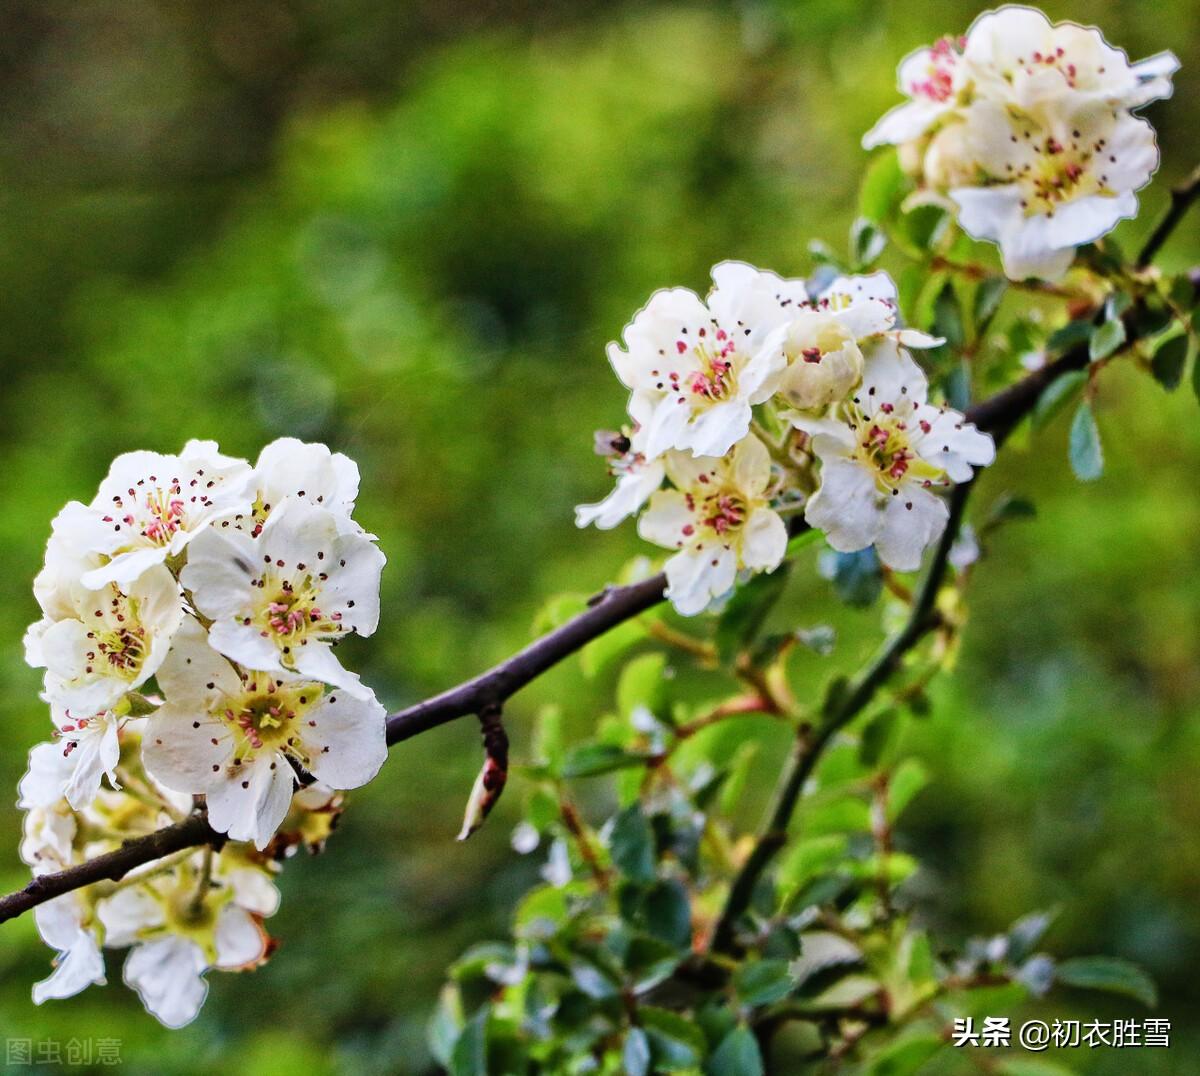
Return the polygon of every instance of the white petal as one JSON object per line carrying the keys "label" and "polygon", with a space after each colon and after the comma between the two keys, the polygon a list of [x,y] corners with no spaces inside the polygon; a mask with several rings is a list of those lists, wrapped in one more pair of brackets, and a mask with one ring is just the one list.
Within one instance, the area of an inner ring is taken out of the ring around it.
{"label": "white petal", "polygon": [[260,961],[265,952],[267,939],[259,925],[247,910],[235,904],[229,904],[221,909],[216,926],[215,939],[217,958],[216,966],[225,969],[235,969],[254,965]]}
{"label": "white petal", "polygon": [[320,703],[308,712],[301,736],[301,743],[311,759],[311,771],[319,780],[338,790],[357,788],[369,782],[378,772],[387,756],[385,736],[386,709],[374,698],[360,699],[339,689],[326,694]]}
{"label": "white petal", "polygon": [[157,673],[157,680],[169,702],[180,705],[189,704],[206,711],[208,702],[219,694],[232,695],[241,690],[241,681],[229,661],[210,645],[209,635],[198,621],[189,616],[174,636],[171,650]]}
{"label": "white petal", "polygon": [[81,581],[86,587],[97,589],[109,583],[114,583],[122,589],[126,589],[145,572],[157,565],[161,565],[168,555],[168,549],[161,547],[150,547],[119,553],[104,565],[87,572],[81,577]]}
{"label": "white petal", "polygon": [[292,657],[296,672],[305,678],[331,685],[360,698],[373,698],[373,690],[362,682],[359,676],[343,667],[329,644],[316,640],[309,640],[306,644],[293,649]]}
{"label": "white petal", "polygon": [[923,101],[908,101],[889,110],[862,138],[862,148],[869,150],[882,145],[903,143],[919,137],[949,110],[947,103]]}
{"label": "white petal", "polygon": [[74,765],[74,770],[64,789],[64,796],[73,809],[81,810],[90,804],[99,790],[103,777],[107,775],[111,787],[120,788],[115,771],[120,755],[117,720],[113,718],[106,720],[94,717],[88,728],[76,741],[77,745],[68,758]]}
{"label": "white petal", "polygon": [[145,886],[127,886],[97,902],[97,916],[104,928],[105,944],[111,948],[119,948],[132,945],[139,941],[145,932],[160,926],[165,922],[163,906]]}
{"label": "white petal", "polygon": [[229,725],[204,710],[169,700],[150,717],[143,739],[142,749],[143,761],[147,771],[154,779],[169,789],[186,794],[202,794],[223,780],[237,744]]}
{"label": "white petal", "polygon": [[899,347],[893,338],[883,338],[873,343],[866,352],[862,385],[857,395],[867,413],[872,415],[879,403],[897,403],[908,401],[915,405],[924,403],[929,387],[924,372],[907,351]]}
{"label": "white petal", "polygon": [[129,955],[124,966],[123,977],[126,984],[137,992],[145,1008],[168,1028],[181,1028],[197,1016],[209,988],[201,974],[208,968],[203,952],[197,944],[182,937],[170,936],[136,946]]}
{"label": "white petal", "polygon": [[67,998],[76,994],[92,984],[102,985],[106,982],[103,957],[93,935],[89,931],[79,930],[74,941],[57,959],[55,969],[49,977],[33,986],[32,997],[35,1004],[41,1004],[47,1000]]}
{"label": "white petal", "polygon": [[64,791],[74,772],[74,762],[64,754],[64,746],[56,741],[36,745],[29,751],[29,766],[18,785],[18,808],[25,810],[51,807],[63,798]]}
{"label": "white petal", "polygon": [[873,474],[866,468],[848,459],[822,457],[820,487],[806,505],[805,518],[813,526],[823,531],[831,547],[840,552],[856,552],[874,543],[881,525],[881,514],[878,507],[880,497]]}
{"label": "white petal", "polygon": [[897,496],[890,497],[884,511],[882,526],[876,542],[876,548],[880,561],[897,571],[912,571],[919,568],[923,551],[940,537],[948,518],[948,509],[944,500],[913,482],[903,487]]}
{"label": "white petal", "polygon": [[668,585],[665,594],[679,614],[686,616],[695,615],[703,611],[715,597],[719,597],[732,588],[736,577],[737,559],[732,550],[708,547],[702,550],[688,549],[674,555],[664,564]]}
{"label": "white petal", "polygon": [[661,486],[664,476],[664,463],[660,460],[654,460],[637,466],[619,477],[613,490],[603,501],[595,504],[581,505],[576,508],[576,526],[585,527],[593,523],[601,530],[610,529],[637,512],[655,490]]}
{"label": "white petal", "polygon": [[219,832],[226,832],[231,840],[253,841],[260,850],[271,840],[287,813],[295,781],[294,770],[281,753],[263,750],[234,772],[227,768],[222,770],[221,780],[210,787],[206,796],[210,824]]}
{"label": "white petal", "polygon": [[694,512],[688,507],[685,494],[676,490],[661,490],[652,495],[647,509],[638,520],[637,530],[640,537],[664,548],[675,549],[689,543],[689,535],[684,533],[684,528],[694,527]]}
{"label": "white petal", "polygon": [[743,533],[741,558],[743,566],[751,569],[771,571],[780,564],[785,554],[788,540],[786,527],[780,515],[768,508],[760,508],[753,511],[747,519]]}
{"label": "white petal", "polygon": [[359,489],[360,477],[357,465],[342,453],[332,453],[326,445],[318,443],[306,443],[292,437],[282,437],[263,447],[255,466],[257,484],[267,503],[275,507],[286,497],[294,497],[318,504],[335,513],[348,517],[352,515]]}
{"label": "white petal", "polygon": [[765,445],[754,435],[749,435],[739,442],[734,449],[729,465],[729,472],[734,482],[740,490],[752,497],[761,494],[770,482],[771,472],[770,455]]}
{"label": "white petal", "polygon": [[[251,603],[251,585],[258,575],[262,552],[251,538],[237,531],[219,531],[210,527],[194,539],[188,546],[188,562],[180,574],[181,583],[192,595],[196,608],[206,616],[216,620],[248,614]],[[276,519],[274,512],[268,525]]]}
{"label": "white petal", "polygon": [[696,417],[680,438],[678,447],[690,449],[696,457],[723,456],[738,441],[748,433],[752,417],[751,405],[742,399],[731,399],[713,405]]}
{"label": "white petal", "polygon": [[633,437],[633,446],[650,458],[655,458],[672,449],[687,448],[686,437],[692,412],[686,401],[674,396],[667,396],[655,403],[648,422]]}

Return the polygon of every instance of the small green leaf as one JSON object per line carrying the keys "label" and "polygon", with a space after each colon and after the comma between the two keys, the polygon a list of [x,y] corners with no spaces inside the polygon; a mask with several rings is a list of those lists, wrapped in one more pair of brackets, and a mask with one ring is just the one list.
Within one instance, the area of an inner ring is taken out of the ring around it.
{"label": "small green leaf", "polygon": [[901,220],[902,230],[909,241],[917,250],[926,251],[932,249],[943,234],[950,221],[950,214],[940,207],[931,205],[921,205],[904,214]]}
{"label": "small green leaf", "polygon": [[1052,333],[1046,342],[1047,350],[1055,354],[1064,353],[1089,340],[1093,330],[1093,323],[1089,320],[1078,320],[1070,322]]}
{"label": "small green leaf", "polygon": [[1189,349],[1189,340],[1186,334],[1172,337],[1159,345],[1154,354],[1151,364],[1151,371],[1156,380],[1169,392],[1174,391],[1180,384],[1183,376]]}
{"label": "small green leaf", "polygon": [[1091,331],[1089,338],[1089,356],[1092,362],[1107,358],[1115,352],[1126,340],[1126,332],[1123,322],[1118,318],[1105,321]]}
{"label": "small green leaf", "polygon": [[638,804],[634,804],[616,816],[611,835],[611,849],[613,862],[624,875],[633,881],[643,883],[653,882],[655,875],[655,854],[653,834],[648,821]]}
{"label": "small green leaf", "polygon": [[924,765],[915,759],[909,758],[900,763],[890,778],[888,789],[888,816],[891,821],[895,821],[907,807],[915,797],[929,782],[929,774]]}
{"label": "small green leaf", "polygon": [[934,303],[934,334],[944,337],[948,346],[956,349],[962,346],[965,339],[962,312],[957,295],[952,284],[948,282],[942,289]]}
{"label": "small green leaf", "polygon": [[449,1069],[452,1076],[487,1076],[486,1031],[489,1011],[486,1005],[466,1024],[454,1045],[450,1060]]}
{"label": "small green leaf", "polygon": [[753,1007],[772,1004],[786,997],[792,991],[793,983],[788,971],[788,962],[781,959],[766,959],[743,964],[734,973],[733,986],[739,1001],[744,1005]]}
{"label": "small green leaf", "polygon": [[604,971],[595,964],[584,960],[577,960],[571,964],[570,971],[574,983],[586,996],[595,1000],[604,1000],[617,996],[620,987]]}
{"label": "small green leaf", "polygon": [[715,639],[719,657],[726,662],[732,661],[738,652],[751,644],[786,585],[789,565],[785,564],[773,572],[757,575],[737,589],[722,613],[717,626]]}
{"label": "small green leaf", "polygon": [[860,190],[859,201],[859,211],[862,217],[877,224],[883,223],[894,217],[910,183],[900,166],[897,152],[888,152],[878,156],[866,169]]}
{"label": "small green leaf", "polygon": [[856,266],[861,269],[869,266],[878,259],[887,244],[886,235],[870,220],[860,217],[853,222],[850,235],[851,255]]}
{"label": "small green leaf", "polygon": [[1027,499],[1015,496],[1010,493],[1004,493],[991,505],[983,522],[980,527],[981,532],[989,532],[1005,522],[1036,518],[1036,506]]}
{"label": "small green leaf", "polygon": [[642,906],[642,913],[647,929],[651,935],[677,948],[686,948],[691,940],[691,917],[688,893],[682,883],[674,879],[657,882],[647,894]]}
{"label": "small green leaf", "polygon": [[860,1071],[865,1076],[911,1076],[920,1071],[934,1054],[946,1043],[938,1036],[924,1032],[919,1032],[893,1042],[868,1059]]}
{"label": "small green leaf", "polygon": [[665,654],[655,652],[641,655],[629,661],[622,670],[616,687],[616,702],[621,715],[627,719],[636,710],[643,707],[656,715],[664,711],[664,673],[666,662]]}
{"label": "small green leaf", "polygon": [[1103,472],[1103,455],[1099,431],[1090,402],[1085,399],[1080,404],[1072,421],[1068,441],[1070,463],[1075,476],[1082,481],[1091,481],[1099,478]]}
{"label": "small green leaf", "polygon": [[786,559],[792,559],[799,551],[812,544],[820,537],[821,532],[813,528],[807,528],[789,539],[785,553]]}
{"label": "small green leaf", "polygon": [[1075,1076],[1074,1070],[1053,1062],[1041,1059],[1015,1059],[1001,1061],[994,1070],[1002,1076]]}
{"label": "small green leaf", "polygon": [[976,333],[982,332],[994,317],[1007,290],[1008,282],[1004,277],[988,277],[980,283],[974,297],[973,316]]}
{"label": "small green leaf", "polygon": [[712,1056],[705,1071],[710,1076],[764,1076],[764,1063],[756,1038],[749,1028],[742,1026],[734,1029],[723,1039]]}
{"label": "small green leaf", "polygon": [[599,743],[592,743],[579,746],[568,752],[562,766],[562,776],[569,778],[574,778],[606,774],[620,769],[643,764],[643,756],[629,752],[616,745]]}
{"label": "small green leaf", "polygon": [[864,727],[860,737],[859,757],[864,766],[873,767],[878,764],[888,746],[892,741],[897,730],[898,721],[895,709],[888,707],[872,718]]}
{"label": "small green leaf", "polygon": [[458,988],[452,984],[445,984],[440,991],[437,1005],[427,1025],[426,1037],[430,1052],[440,1065],[448,1068],[454,1046],[460,1035],[463,1025],[463,1015],[461,997]]}
{"label": "small green leaf", "polygon": [[1034,408],[1032,421],[1034,428],[1041,428],[1060,412],[1086,381],[1087,375],[1085,370],[1074,370],[1061,375],[1047,386],[1042,392]]}
{"label": "small green leaf", "polygon": [[1029,956],[1058,914],[1056,908],[1046,911],[1029,913],[1013,923],[1008,930],[1008,957],[1011,962],[1019,963]]}
{"label": "small green leaf", "polygon": [[830,550],[823,552],[818,562],[818,570],[823,577],[833,582],[835,592],[840,600],[853,607],[864,608],[871,606],[877,600],[882,588],[882,575],[880,563],[873,547],[852,553],[841,553]]}
{"label": "small green leaf", "polygon": [[1122,317],[1132,304],[1132,298],[1128,293],[1121,291],[1115,291],[1108,296],[1105,302],[1105,315],[1107,320],[1114,321]]}
{"label": "small green leaf", "polygon": [[800,839],[787,854],[780,866],[777,877],[777,885],[781,891],[793,892],[797,891],[816,877],[836,866],[846,853],[848,838],[843,834],[828,834]]}
{"label": "small green leaf", "polygon": [[622,1059],[627,1076],[647,1076],[650,1070],[651,1055],[650,1044],[646,1033],[640,1028],[634,1027],[627,1033],[622,1053]]}
{"label": "small green leaf", "polygon": [[1155,984],[1145,971],[1133,963],[1114,957],[1095,956],[1069,959],[1062,961],[1057,965],[1056,978],[1058,982],[1072,986],[1120,994],[1132,997],[1148,1007],[1154,1007],[1157,1003],[1157,992]]}
{"label": "small green leaf", "polygon": [[647,1006],[639,1008],[639,1017],[651,1045],[652,1054],[657,1071],[671,1071],[696,1067],[702,1062],[707,1046],[703,1033],[695,1024],[668,1010]]}

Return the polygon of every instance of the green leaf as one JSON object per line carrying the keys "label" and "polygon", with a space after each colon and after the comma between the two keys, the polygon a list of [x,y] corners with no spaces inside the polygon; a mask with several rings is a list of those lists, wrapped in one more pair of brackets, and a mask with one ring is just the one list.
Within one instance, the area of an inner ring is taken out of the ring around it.
{"label": "green leaf", "polygon": [[965,339],[962,312],[957,295],[952,284],[948,282],[942,289],[934,303],[934,334],[944,337],[948,346],[955,349],[961,347]]}
{"label": "green leaf", "polygon": [[733,988],[741,1004],[752,1007],[772,1004],[786,997],[792,991],[793,983],[788,971],[788,961],[780,959],[766,959],[743,964],[735,972],[733,978]]}
{"label": "green leaf", "polygon": [[1062,354],[1090,340],[1094,326],[1090,320],[1077,320],[1071,322],[1052,333],[1046,341],[1046,347],[1049,352],[1056,354]]}
{"label": "green leaf", "polygon": [[1181,383],[1189,350],[1189,340],[1186,334],[1173,337],[1160,344],[1154,354],[1151,364],[1151,371],[1156,380],[1169,392],[1174,391]]}
{"label": "green leaf", "polygon": [[646,629],[636,620],[629,620],[598,637],[580,650],[581,668],[585,676],[590,679],[595,677],[631,647],[647,637]]}
{"label": "green leaf", "polygon": [[846,853],[848,838],[843,834],[827,834],[798,840],[781,863],[777,877],[777,885],[782,892],[796,892],[814,878],[836,866]]}
{"label": "green leaf", "polygon": [[1113,321],[1121,318],[1124,313],[1132,306],[1132,297],[1127,293],[1119,290],[1110,294],[1105,301],[1105,315],[1106,319]]}
{"label": "green leaf", "polygon": [[651,935],[678,948],[688,947],[692,937],[690,908],[688,892],[681,882],[672,879],[658,882],[647,893],[642,906],[642,913],[647,929]]}
{"label": "green leaf", "polygon": [[1056,980],[1067,985],[1125,995],[1134,998],[1148,1007],[1154,1007],[1157,1003],[1157,992],[1155,984],[1145,971],[1133,963],[1117,958],[1101,956],[1067,959],[1057,965]]}
{"label": "green leaf", "polygon": [[445,984],[440,991],[437,1005],[427,1025],[426,1038],[431,1054],[444,1068],[449,1066],[454,1046],[460,1036],[464,1020],[460,993],[457,987],[452,984]]}
{"label": "green leaf", "polygon": [[994,317],[1007,290],[1008,282],[1004,277],[988,277],[980,283],[974,297],[973,314],[975,329],[977,334],[983,331]]}
{"label": "green leaf", "polygon": [[667,1010],[647,1006],[639,1009],[639,1017],[650,1043],[656,1070],[671,1071],[696,1067],[702,1062],[707,1046],[703,1033],[699,1027],[674,1013]]}
{"label": "green leaf", "polygon": [[487,1076],[486,1031],[489,1011],[486,1005],[467,1023],[454,1045],[450,1060],[449,1069],[452,1076]]}
{"label": "green leaf", "polygon": [[646,883],[654,881],[656,875],[654,842],[652,830],[639,804],[634,804],[616,816],[611,835],[611,850],[613,862],[622,873],[632,881]]}
{"label": "green leaf", "polygon": [[870,266],[882,254],[887,242],[886,235],[872,221],[860,217],[853,222],[850,235],[851,255],[856,267],[860,269]]}
{"label": "green leaf", "polygon": [[888,816],[890,821],[895,821],[919,792],[929,783],[929,775],[924,765],[917,760],[911,758],[902,761],[891,776],[888,789]]}
{"label": "green leaf", "polygon": [[877,224],[884,223],[895,216],[909,186],[909,182],[899,164],[898,153],[887,152],[875,158],[866,169],[860,190],[859,201],[859,211],[862,217]]}
{"label": "green leaf", "polygon": [[894,740],[898,725],[898,717],[894,708],[888,707],[876,715],[866,724],[861,733],[859,747],[859,758],[864,766],[873,767],[877,765],[884,754],[889,744]]}
{"label": "green leaf", "polygon": [[654,652],[635,657],[624,666],[617,683],[616,698],[618,708],[622,716],[628,719],[635,710],[643,707],[658,715],[665,710],[664,673],[666,658],[662,653]]}
{"label": "green leaf", "polygon": [[820,537],[821,532],[813,528],[807,528],[789,539],[784,556],[790,560],[803,549],[812,544]]}
{"label": "green leaf", "polygon": [[867,1060],[861,1071],[866,1076],[911,1076],[921,1070],[926,1063],[945,1043],[940,1036],[922,1032],[901,1039],[890,1044]]}
{"label": "green leaf", "polygon": [[919,251],[928,251],[935,245],[949,224],[950,216],[944,209],[931,205],[921,205],[904,214],[901,220],[901,228],[909,243]]}
{"label": "green leaf", "polygon": [[1036,508],[1032,501],[1005,492],[991,505],[984,520],[980,526],[981,532],[989,532],[1005,522],[1036,518]]}
{"label": "green leaf", "polygon": [[1008,930],[1008,958],[1013,963],[1019,963],[1031,954],[1046,931],[1058,915],[1057,909],[1030,913],[1015,921]]}
{"label": "green leaf", "polygon": [[562,766],[562,776],[569,778],[602,775],[621,769],[642,764],[644,760],[642,755],[629,752],[616,745],[592,743],[581,745],[568,752]]}
{"label": "green leaf", "polygon": [[645,1032],[640,1028],[634,1027],[627,1033],[622,1053],[622,1057],[625,1073],[629,1076],[647,1076],[650,1070],[651,1052],[649,1040]]}
{"label": "green leaf", "polygon": [[572,979],[577,987],[588,997],[597,1000],[605,1000],[616,996],[619,992],[618,984],[600,968],[596,964],[582,960],[577,960],[571,964],[570,970]]}
{"label": "green leaf", "polygon": [[1034,408],[1032,422],[1035,428],[1043,427],[1064,408],[1066,404],[1087,379],[1087,373],[1083,370],[1075,370],[1061,375],[1043,390]]}
{"label": "green leaf", "polygon": [[756,1038],[749,1028],[742,1026],[733,1030],[723,1039],[710,1059],[705,1071],[710,1076],[764,1076],[764,1063]]}
{"label": "green leaf", "polygon": [[1069,434],[1069,458],[1072,469],[1077,478],[1083,481],[1091,481],[1099,478],[1103,472],[1103,455],[1099,431],[1090,403],[1085,399],[1080,404],[1073,418]]}
{"label": "green leaf", "polygon": [[1089,337],[1089,358],[1094,362],[1109,357],[1126,341],[1126,331],[1123,323],[1118,317],[1104,322],[1092,330]]}
{"label": "green leaf", "polygon": [[840,553],[830,550],[823,552],[818,564],[820,574],[833,582],[834,590],[840,600],[853,607],[866,608],[874,603],[882,590],[882,576],[880,564],[873,546],[853,553]]}
{"label": "green leaf", "polygon": [[773,572],[759,574],[737,589],[722,613],[717,626],[715,640],[719,657],[726,662],[732,661],[740,651],[751,644],[786,585],[789,565],[785,563]]}
{"label": "green leaf", "polygon": [[1015,1059],[1000,1061],[994,1071],[1002,1076],[1075,1076],[1074,1070],[1054,1062],[1041,1059]]}
{"label": "green leaf", "polygon": [[566,897],[562,889],[546,885],[537,887],[528,892],[518,905],[514,917],[514,933],[519,937],[532,937],[543,938],[552,936],[568,916]]}

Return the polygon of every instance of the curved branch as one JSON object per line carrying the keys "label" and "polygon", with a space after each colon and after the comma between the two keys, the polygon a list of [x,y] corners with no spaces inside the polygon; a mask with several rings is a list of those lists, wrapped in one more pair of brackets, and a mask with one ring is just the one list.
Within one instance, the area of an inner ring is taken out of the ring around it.
{"label": "curved branch", "polygon": [[1183,182],[1172,189],[1170,204],[1166,212],[1147,240],[1139,254],[1136,264],[1140,269],[1149,265],[1178,225],[1195,199],[1200,195],[1200,165]]}
{"label": "curved branch", "polygon": [[210,845],[219,848],[227,838],[211,829],[204,814],[196,814],[179,823],[142,837],[127,840],[117,849],[61,871],[40,875],[19,891],[0,897],[0,923],[13,918],[49,900],[93,883],[106,880],[117,881],[135,868],[193,846]]}
{"label": "curved branch", "polygon": [[[661,573],[636,584],[605,588],[582,613],[532,643],[508,659],[453,688],[388,716],[387,741],[390,746],[456,719],[500,704],[560,661],[613,628],[653,607],[664,599],[665,576]],[[212,830],[203,816],[198,815],[149,836],[125,842],[121,848],[65,870],[37,878],[21,890],[0,898],[0,922],[15,917],[52,898],[101,880],[117,880],[136,867],[191,846],[220,845],[226,838]],[[967,411],[967,418],[1000,441],[1033,407],[1042,392],[1057,377],[1088,362],[1087,347],[1082,346]]]}

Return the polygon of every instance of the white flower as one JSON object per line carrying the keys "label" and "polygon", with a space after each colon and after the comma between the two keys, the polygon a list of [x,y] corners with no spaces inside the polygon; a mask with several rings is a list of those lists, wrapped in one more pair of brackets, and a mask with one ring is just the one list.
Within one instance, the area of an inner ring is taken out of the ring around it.
{"label": "white flower", "polygon": [[681,615],[695,615],[732,588],[739,570],[771,571],[782,561],[787,545],[787,530],[780,516],[770,508],[767,493],[771,480],[771,462],[766,448],[755,436],[748,436],[725,458],[693,458],[681,453],[671,453],[666,460],[667,475],[676,488],[655,493],[639,522],[639,534],[645,539],[678,552],[666,562],[667,596]]}
{"label": "white flower", "polygon": [[741,263],[725,262],[712,269],[714,287],[706,303],[688,289],[676,288],[657,292],[623,332],[624,349],[615,342],[609,345],[608,356],[620,380],[632,390],[628,413],[640,425],[633,439],[633,448],[652,460],[670,449],[688,450],[697,456],[721,456],[749,431],[752,406],[770,398],[786,361],[782,348],[784,322],[788,306],[807,297],[801,282],[784,280]]}
{"label": "white flower", "polygon": [[949,515],[946,505],[933,489],[971,478],[974,466],[990,464],[996,452],[991,437],[979,431],[956,411],[927,404],[925,375],[893,339],[883,338],[867,357],[862,387],[844,407],[842,419],[813,418],[796,412],[787,416],[795,426],[811,434],[813,450],[821,461],[820,486],[805,508],[807,521],[824,532],[833,549],[851,553],[874,544],[882,562],[897,570],[916,570],[924,549],[941,535]]}
{"label": "white flower", "polygon": [[930,47],[917,50],[901,61],[898,72],[898,87],[910,100],[892,109],[863,137],[862,144],[867,150],[886,144],[902,144],[918,138],[954,110],[963,91],[964,73],[960,62],[962,43],[946,36]]}
{"label": "white flower", "polygon": [[822,410],[846,397],[861,379],[864,359],[862,350],[872,338],[891,333],[908,346],[934,346],[941,341],[915,330],[896,330],[897,303],[895,287],[887,273],[880,272],[866,276],[837,278],[821,296],[796,306],[788,321],[783,347],[789,364],[779,380],[778,393],[785,401],[800,410]]}
{"label": "white flower", "polygon": [[1073,260],[1075,248],[1100,237],[1137,210],[1135,192],[1148,182],[1159,161],[1152,128],[1130,111],[1172,93],[1171,76],[1180,65],[1169,52],[1132,64],[1124,52],[1108,45],[1097,29],[1069,23],[1052,24],[1041,11],[1021,6],[1006,6],[980,16],[957,47],[946,40],[907,59],[901,67],[901,87],[913,100],[889,112],[864,139],[864,146],[898,143],[905,169],[920,177],[927,190],[921,197],[958,209],[960,225],[972,236],[1000,244],[1006,272],[1012,279],[1061,277]]}
{"label": "white flower", "polygon": [[[259,965],[266,956],[268,939],[261,926],[263,899],[256,889],[252,907],[245,906],[246,889],[223,882],[219,859],[209,878],[204,875],[203,858],[207,853],[199,852],[165,875],[154,876],[140,886],[124,888],[98,904],[97,913],[106,930],[106,944],[116,947],[133,945],[123,971],[124,982],[136,991],[146,1009],[168,1028],[180,1028],[195,1019],[209,988],[203,976],[211,968],[235,970]],[[277,898],[267,903],[273,912]]]}
{"label": "white flower", "polygon": [[178,457],[139,450],[116,457],[90,506],[71,501],[54,520],[54,535],[78,558],[99,554],[105,562],[82,575],[83,585],[97,589],[110,582],[126,587],[150,567],[180,553],[192,538],[223,514],[235,512],[244,504],[245,485],[251,471],[247,462],[222,455],[213,441],[189,441]]}
{"label": "white flower", "polygon": [[120,755],[119,732],[120,720],[110,711],[104,711],[87,718],[75,718],[56,710],[53,715],[60,736],[56,741],[37,745],[30,752],[29,768],[18,784],[19,808],[48,807],[64,797],[73,809],[80,810],[92,802],[105,775],[114,789],[120,788],[115,771]]}
{"label": "white flower", "polygon": [[597,451],[607,456],[610,472],[617,477],[616,485],[612,492],[599,503],[576,506],[576,525],[581,528],[593,523],[601,530],[610,529],[638,511],[654,491],[660,487],[665,476],[664,464],[661,458],[651,460],[633,449],[628,438],[621,434],[597,432]]}
{"label": "white flower", "polygon": [[235,840],[252,840],[260,849],[266,846],[288,812],[296,777],[290,758],[334,789],[356,788],[375,776],[386,757],[384,708],[372,697],[368,699],[306,679],[258,671],[240,673],[209,646],[203,628],[190,620],[180,631],[158,678],[167,700],[149,720],[143,743],[143,760],[150,775],[178,793],[205,794],[211,826]]}
{"label": "white flower", "polygon": [[1075,248],[1108,233],[1120,219],[1136,216],[1137,202],[1134,192],[1148,183],[1159,162],[1154,132],[1147,122],[1120,109],[1094,106],[1064,107],[1040,125],[1014,116],[1001,104],[981,100],[972,106],[963,124],[974,155],[990,183],[953,189],[949,194],[959,208],[959,223],[971,236],[998,242],[1009,278],[1038,277],[1051,280],[1061,277],[1073,260]]}
{"label": "white flower", "polygon": [[386,558],[365,534],[344,532],[334,514],[303,501],[288,499],[273,509],[257,540],[236,531],[208,530],[191,543],[181,579],[200,613],[214,621],[209,633],[212,646],[246,668],[278,673],[296,673],[370,698],[370,690],[341,666],[329,645],[347,633],[372,634],[378,623],[380,575]]}
{"label": "white flower", "polygon": [[[165,657],[173,635],[185,616],[179,586],[166,568],[155,564],[122,590],[110,582],[92,590],[78,582],[69,588],[69,615],[56,620],[44,619],[30,628],[25,639],[26,657],[31,666],[46,666],[46,693],[53,703],[76,714],[89,715],[116,705],[128,692],[136,689],[153,675]],[[67,612],[66,602],[56,598],[57,612]]]}
{"label": "white flower", "polygon": [[41,1004],[47,1000],[68,998],[93,984],[102,985],[106,982],[104,960],[91,921],[91,907],[83,893],[75,891],[53,899],[34,909],[34,919],[42,939],[56,951],[53,974],[33,986],[32,997],[35,1004]]}
{"label": "white flower", "polygon": [[273,510],[287,498],[304,501],[324,508],[335,516],[344,531],[362,531],[352,519],[360,482],[358,465],[342,453],[331,452],[325,444],[304,442],[286,436],[276,440],[262,448],[248,484],[247,500],[251,502],[250,511],[220,521],[221,529],[235,528],[257,536]]}
{"label": "white flower", "polygon": [[1171,76],[1179,67],[1178,61],[1169,51],[1131,65],[1126,52],[1108,45],[1099,29],[1066,22],[1054,24],[1040,10],[1013,4],[978,16],[967,34],[961,57],[962,78],[971,84],[974,94],[1008,104],[1039,119],[1068,97],[1078,104],[1109,105],[1132,109],[1172,94]]}

